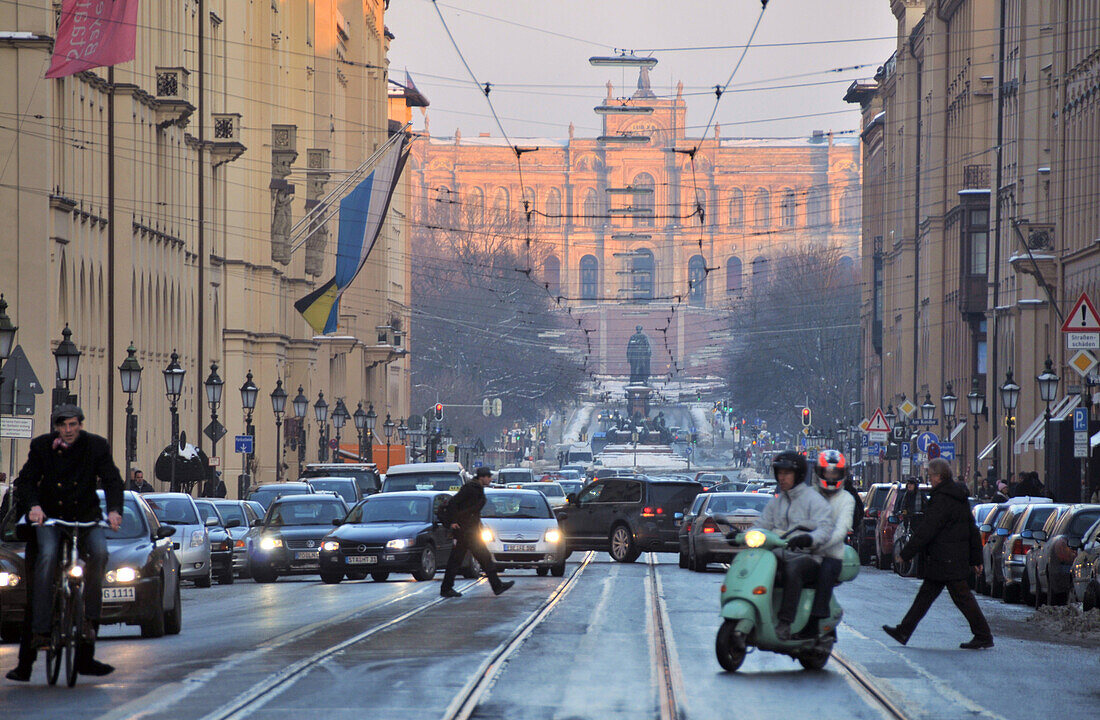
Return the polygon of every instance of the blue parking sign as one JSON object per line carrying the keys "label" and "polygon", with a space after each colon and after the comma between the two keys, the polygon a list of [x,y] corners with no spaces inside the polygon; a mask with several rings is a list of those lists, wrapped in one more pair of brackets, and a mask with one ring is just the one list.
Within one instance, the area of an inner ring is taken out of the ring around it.
{"label": "blue parking sign", "polygon": [[254,437],[251,435],[237,435],[235,438],[235,453],[242,454],[251,454],[254,450]]}
{"label": "blue parking sign", "polygon": [[1074,408],[1073,415],[1073,428],[1074,432],[1088,432],[1088,415],[1087,408],[1082,407]]}
{"label": "blue parking sign", "polygon": [[953,442],[945,442],[947,441],[939,443],[940,453],[940,458],[945,460],[952,461],[956,459],[955,455],[956,451],[956,444]]}

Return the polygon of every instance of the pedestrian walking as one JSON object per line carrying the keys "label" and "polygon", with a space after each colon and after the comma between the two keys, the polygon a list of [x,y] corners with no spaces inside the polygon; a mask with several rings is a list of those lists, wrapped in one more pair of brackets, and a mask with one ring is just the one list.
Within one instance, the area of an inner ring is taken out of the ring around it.
{"label": "pedestrian walking", "polygon": [[883,630],[902,645],[906,644],[920,621],[945,587],[969,624],[974,637],[959,645],[963,649],[981,649],[994,647],[991,631],[968,585],[971,568],[980,574],[982,570],[982,554],[979,534],[971,515],[966,488],[954,481],[949,463],[939,458],[929,462],[926,470],[932,491],[922,519],[901,552],[902,560],[912,560],[919,551],[924,554],[924,580],[909,610],[898,626],[883,625]]}
{"label": "pedestrian walking", "polygon": [[135,469],[131,471],[131,486],[129,490],[140,493],[149,493],[155,491],[154,487],[145,479],[143,471],[139,469]]}
{"label": "pedestrian walking", "polygon": [[454,545],[449,557],[440,591],[441,597],[452,598],[462,597],[454,588],[455,577],[468,552],[472,554],[486,574],[495,594],[499,595],[514,585],[514,581],[501,582],[481,535],[480,513],[486,502],[484,490],[492,481],[492,473],[488,467],[483,466],[477,469],[474,480],[465,484],[448,502],[444,518],[454,537]]}

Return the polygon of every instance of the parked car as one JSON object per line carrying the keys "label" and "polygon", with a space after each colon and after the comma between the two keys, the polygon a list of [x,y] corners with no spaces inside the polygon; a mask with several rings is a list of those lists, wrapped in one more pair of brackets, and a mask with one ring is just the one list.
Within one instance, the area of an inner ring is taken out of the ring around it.
{"label": "parked car", "polygon": [[305,482],[285,482],[264,484],[254,487],[249,493],[247,499],[259,503],[264,509],[265,513],[273,500],[283,496],[301,494],[309,494],[314,492],[311,486]]}
{"label": "parked car", "polygon": [[339,494],[350,507],[362,500],[364,496],[354,478],[334,476],[332,477],[317,477],[308,479],[308,483],[316,493],[327,492]]}
{"label": "parked car", "polygon": [[1100,607],[1100,520],[1085,533],[1082,539],[1082,546],[1074,560],[1071,570],[1074,598],[1082,603],[1082,608],[1087,611]]}
{"label": "parked car", "polygon": [[530,489],[533,483],[519,489],[486,489],[486,504],[482,511],[482,536],[497,568],[534,568],[539,576],[551,573],[556,577],[563,577],[565,570],[566,546],[558,521],[553,512],[550,499],[541,489]]}
{"label": "parked car", "polygon": [[710,562],[731,562],[737,550],[725,538],[726,533],[750,529],[772,498],[767,495],[755,493],[702,493],[698,496],[704,500],[689,523],[685,517],[687,549],[686,568],[696,571],[704,571]]}
{"label": "parked car", "polygon": [[976,503],[971,508],[972,515],[976,526],[980,526],[989,512],[997,503],[987,502],[982,503]]}
{"label": "parked car", "polygon": [[307,481],[315,477],[349,477],[354,479],[362,498],[381,491],[382,482],[376,464],[372,463],[312,463],[306,465],[299,480]]}
{"label": "parked car", "polygon": [[1015,504],[1007,507],[1005,512],[1001,514],[996,525],[982,548],[983,558],[983,569],[981,583],[992,597],[1000,597],[1004,579],[1002,575],[1002,553],[1006,539],[1015,532],[1017,521],[1021,519],[1029,506],[1025,504]]}
{"label": "parked car", "polygon": [[4,542],[0,543],[0,642],[9,643],[18,642],[26,609],[27,585],[22,543],[15,543],[13,535],[12,543]]}
{"label": "parked car", "polygon": [[248,547],[247,538],[250,528],[254,525],[255,521],[262,518],[264,513],[262,506],[255,502],[226,499],[217,499],[212,501],[221,515],[228,523],[236,519],[238,523],[227,528],[233,544],[232,563],[234,574],[240,577],[249,577],[248,560]]}
{"label": "parked car", "polygon": [[496,482],[502,485],[506,485],[512,483],[526,483],[535,482],[535,477],[531,468],[511,467],[509,468],[502,468],[497,471]]}
{"label": "parked car", "polygon": [[349,512],[346,503],[338,495],[309,493],[286,495],[273,500],[264,518],[255,528],[249,564],[252,578],[259,583],[274,582],[279,576],[321,574],[320,551],[323,540],[331,532],[335,521],[342,521]]}
{"label": "parked car", "polygon": [[[368,574],[377,582],[385,582],[391,573],[411,573],[414,579],[420,581],[432,580],[438,569],[445,566],[454,543],[448,530],[437,521],[436,512],[451,494],[445,491],[402,491],[377,494],[364,499],[349,511],[336,527],[327,533],[320,544],[319,559],[322,579],[328,583],[337,583],[346,577],[353,580],[365,578]],[[477,577],[477,570],[469,557],[461,572],[467,577]]]}
{"label": "parked car", "polygon": [[[898,528],[902,521],[905,508],[907,491],[905,485],[897,484],[891,487],[887,493],[884,503],[876,520],[875,535],[877,566],[881,569],[892,569],[895,554],[894,541]],[[918,487],[917,505],[919,506],[930,489],[929,485],[922,485]]]}
{"label": "parked car", "polygon": [[698,483],[652,480],[643,476],[630,478],[607,478],[593,482],[572,499],[561,511],[559,518],[569,550],[606,549],[617,562],[634,562],[642,551],[678,552],[678,527],[684,511],[704,488]]}
{"label": "parked car", "polygon": [[582,490],[585,484],[582,480],[575,480],[565,479],[558,482],[566,496],[578,493]]}
{"label": "parked car", "polygon": [[1032,537],[1034,544],[1025,555],[1024,569],[1022,583],[1022,592],[1030,603],[1037,607],[1042,603],[1042,598],[1036,594],[1035,589],[1037,585],[1037,561],[1039,557],[1039,551],[1045,542],[1042,538],[1050,537],[1062,516],[1070,509],[1071,505],[1059,505],[1056,510],[1046,521],[1040,531],[1034,531]]}
{"label": "parked car", "polygon": [[860,554],[861,563],[870,564],[876,557],[876,532],[877,520],[892,486],[888,483],[875,483],[868,489],[864,498],[864,508],[863,531],[860,540],[860,545],[857,549]]}
{"label": "parked car", "polygon": [[562,507],[566,504],[566,493],[563,487],[559,483],[553,482],[532,482],[530,483],[511,483],[507,487],[511,489],[520,489],[537,491],[544,495],[552,510],[556,510]]}
{"label": "parked car", "polygon": [[[1023,583],[1026,554],[1036,543],[1033,536],[1034,532],[1042,529],[1047,519],[1057,511],[1058,505],[1046,503],[1027,504],[1014,525],[1010,534],[1005,538],[1001,548],[1000,595],[1006,603],[1016,603],[1027,600],[1031,588],[1025,588]],[[994,596],[998,595],[994,587]]]}
{"label": "parked car", "polygon": [[413,463],[391,466],[387,472],[382,487],[382,492],[400,492],[416,490],[432,490],[457,492],[466,481],[467,477],[462,465],[455,462],[443,463]]}
{"label": "parked car", "polygon": [[1043,544],[1031,551],[1036,554],[1034,562],[1035,582],[1034,589],[1036,606],[1044,602],[1053,605],[1064,605],[1067,601],[1069,592],[1072,588],[1071,568],[1078,552],[1083,546],[1084,535],[1100,518],[1100,505],[1088,504],[1076,504],[1069,507],[1048,532],[1045,528],[1032,535]]}
{"label": "parked car", "polygon": [[678,531],[679,567],[684,569],[688,568],[688,553],[689,549],[688,540],[688,533],[691,527],[693,520],[698,516],[701,509],[709,494],[704,492],[697,495],[688,508],[684,511],[684,515],[679,526]]}
{"label": "parked car", "polygon": [[234,542],[230,534],[230,522],[234,528],[240,525],[240,520],[228,520],[224,518],[214,503],[208,499],[196,499],[195,504],[205,525],[211,517],[216,521],[217,525],[208,525],[208,530],[211,548],[211,555],[212,571],[219,584],[232,584],[235,576],[233,565],[233,546]]}
{"label": "parked car", "polygon": [[212,582],[213,572],[211,556],[211,548],[208,527],[218,524],[216,520],[203,521],[193,498],[186,493],[147,493],[142,496],[151,508],[160,523],[170,525],[176,528],[176,533],[172,537],[172,542],[181,566],[181,579],[194,581],[197,587],[208,588]]}

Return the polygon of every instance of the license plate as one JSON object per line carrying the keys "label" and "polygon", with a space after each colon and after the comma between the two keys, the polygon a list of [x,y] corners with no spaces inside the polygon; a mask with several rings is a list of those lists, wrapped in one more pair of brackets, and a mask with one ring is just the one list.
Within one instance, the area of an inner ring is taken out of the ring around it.
{"label": "license plate", "polygon": [[503,552],[535,552],[537,546],[533,545],[503,544]]}
{"label": "license plate", "polygon": [[132,587],[112,587],[112,588],[102,588],[102,600],[105,602],[126,602],[135,600],[135,589]]}
{"label": "license plate", "polygon": [[303,551],[295,553],[295,559],[300,560],[315,560],[319,559],[319,551]]}
{"label": "license plate", "polygon": [[376,564],[378,561],[378,557],[373,555],[368,556],[349,556],[345,559],[347,564]]}

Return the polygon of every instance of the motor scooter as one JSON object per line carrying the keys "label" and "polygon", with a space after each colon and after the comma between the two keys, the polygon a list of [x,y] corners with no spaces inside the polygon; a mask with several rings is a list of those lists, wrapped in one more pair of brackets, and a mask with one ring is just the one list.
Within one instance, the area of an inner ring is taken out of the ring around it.
{"label": "motor scooter", "polygon": [[[835,596],[831,599],[829,616],[820,621],[818,638],[779,640],[775,632],[782,588],[775,588],[779,561],[773,550],[787,547],[787,536],[807,530],[796,528],[783,535],[766,530],[753,529],[728,535],[732,545],[742,547],[731,563],[721,588],[721,614],[723,621],[716,638],[716,653],[719,664],[728,672],[738,671],[747,653],[753,647],[790,656],[798,660],[805,670],[820,670],[826,665],[836,639],[836,628],[842,618],[843,612]],[[803,588],[795,619],[791,624],[792,635],[802,629],[809,619],[815,587]],[[858,554],[851,546],[845,546],[843,568],[838,580],[845,583],[858,575],[860,564]]]}

